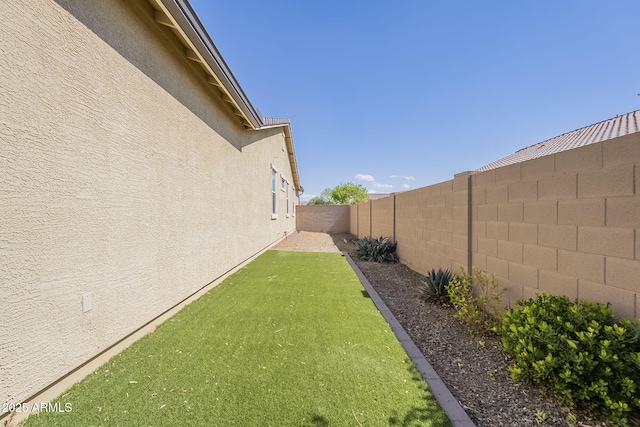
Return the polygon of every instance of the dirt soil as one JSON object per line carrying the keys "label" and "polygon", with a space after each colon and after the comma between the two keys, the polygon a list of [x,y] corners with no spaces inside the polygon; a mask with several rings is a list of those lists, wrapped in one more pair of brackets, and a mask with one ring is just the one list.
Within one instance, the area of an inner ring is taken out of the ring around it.
{"label": "dirt soil", "polygon": [[606,426],[603,422],[593,419],[574,409],[570,410],[578,419],[572,423],[568,420],[569,408],[564,408],[549,397],[544,396],[535,388],[526,384],[516,382],[510,378],[507,369],[510,364],[509,358],[502,350],[498,336],[475,337],[470,335],[460,321],[456,319],[452,308],[426,302],[420,298],[418,286],[425,277],[402,264],[381,264],[359,260],[356,256],[355,237],[349,234],[336,234],[331,237],[338,248],[349,253],[365,276],[448,387],[478,427],[527,426]]}
{"label": "dirt soil", "polygon": [[297,231],[287,234],[287,236],[271,249],[276,250],[312,252],[341,252],[335,244],[331,236],[325,233],[301,231]]}

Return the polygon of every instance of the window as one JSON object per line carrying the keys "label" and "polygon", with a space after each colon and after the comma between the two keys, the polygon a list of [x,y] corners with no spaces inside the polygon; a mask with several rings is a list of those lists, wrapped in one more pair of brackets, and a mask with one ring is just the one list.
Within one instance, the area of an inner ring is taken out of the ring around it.
{"label": "window", "polygon": [[285,185],[286,181],[284,177],[281,174],[281,184],[280,189],[283,191],[285,191]]}
{"label": "window", "polygon": [[272,167],[271,170],[271,187],[272,207],[271,218],[276,220],[277,216],[277,203],[276,182],[277,174],[276,170]]}
{"label": "window", "polygon": [[289,201],[289,184],[290,183],[286,182],[286,216],[288,217],[290,216]]}

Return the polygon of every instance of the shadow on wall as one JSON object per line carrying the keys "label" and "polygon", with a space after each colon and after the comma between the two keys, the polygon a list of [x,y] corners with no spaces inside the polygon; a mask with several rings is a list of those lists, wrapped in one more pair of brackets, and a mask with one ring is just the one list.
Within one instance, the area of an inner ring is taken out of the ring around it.
{"label": "shadow on wall", "polygon": [[[246,131],[227,105],[219,97],[218,89],[206,82],[206,75],[199,65],[185,58],[183,45],[170,30],[155,23],[154,10],[147,1],[135,0],[117,2],[98,0],[87,0],[80,2],[72,0],[54,0],[63,8],[81,22],[131,64],[147,76],[240,151],[244,147],[267,137],[264,132],[256,132]],[[225,120],[237,124],[237,130],[225,124]],[[168,53],[164,55],[157,55],[160,50]],[[218,117],[222,110],[226,117]],[[132,21],[141,20],[143,25]],[[275,134],[281,129],[273,129]],[[217,106],[212,108],[212,102]]]}

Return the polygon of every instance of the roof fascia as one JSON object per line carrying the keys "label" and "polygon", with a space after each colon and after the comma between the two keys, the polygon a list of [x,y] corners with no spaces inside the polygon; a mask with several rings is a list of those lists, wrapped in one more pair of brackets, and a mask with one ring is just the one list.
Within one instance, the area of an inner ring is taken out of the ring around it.
{"label": "roof fascia", "polygon": [[193,51],[198,53],[203,63],[211,72],[217,83],[229,97],[231,102],[239,111],[252,129],[256,130],[263,127],[262,117],[251,103],[197,16],[195,12],[187,0],[157,0],[158,4],[164,9],[164,13],[171,17],[176,25],[174,29],[182,34],[183,38],[192,44]]}
{"label": "roof fascia", "polygon": [[284,135],[288,156],[291,167],[295,189],[301,193],[304,191],[303,187],[301,186],[293,140],[291,125],[287,122],[288,123],[283,123],[263,126],[261,129],[265,129],[282,128]]}
{"label": "roof fascia", "polygon": [[162,9],[161,16],[156,16],[156,20],[163,25],[168,26],[180,34],[182,39],[189,45],[185,54],[189,59],[202,63],[211,75],[208,79],[210,83],[218,87],[223,93],[223,99],[231,104],[245,126],[253,130],[262,130],[272,128],[283,128],[284,135],[293,176],[294,186],[299,193],[304,191],[301,185],[294,148],[291,127],[288,119],[264,119],[258,111],[251,103],[194,11],[188,0],[155,0],[155,4]]}
{"label": "roof fascia", "polygon": [[301,193],[305,191],[301,185],[293,141],[291,126],[288,124],[284,124],[283,127],[285,139],[289,160],[291,167],[295,189]]}

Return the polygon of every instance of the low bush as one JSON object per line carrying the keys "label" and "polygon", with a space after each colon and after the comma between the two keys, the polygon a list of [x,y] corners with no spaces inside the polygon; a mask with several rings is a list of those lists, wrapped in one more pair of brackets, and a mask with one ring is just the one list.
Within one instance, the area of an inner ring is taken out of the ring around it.
{"label": "low bush", "polygon": [[368,236],[356,241],[357,251],[357,255],[361,260],[380,262],[378,263],[387,262],[398,262],[398,257],[396,253],[397,246],[397,242],[393,242],[389,237],[383,237],[375,238]]}
{"label": "low bush", "polygon": [[515,362],[509,369],[513,379],[530,381],[546,389],[550,389],[561,403],[572,406],[576,405],[601,413],[610,421],[620,425],[627,425],[629,416],[640,410],[640,343],[638,337],[639,323],[624,319],[617,321],[608,305],[585,302],[572,303],[566,296],[553,296],[543,293],[534,298],[516,303],[520,308],[505,311],[500,325],[496,329],[500,334],[503,348],[515,356]]}
{"label": "low bush", "polygon": [[[490,333],[496,325],[499,318],[499,311],[498,306],[503,296],[503,289],[499,288],[495,280],[495,274],[488,275],[485,271],[472,267],[473,275],[465,272],[463,267],[460,267],[461,271],[446,287],[451,303],[455,309],[455,317],[461,320],[468,328],[471,333],[479,335]],[[478,296],[474,295],[473,286],[477,287]]]}
{"label": "low bush", "polygon": [[426,301],[444,304],[448,303],[450,300],[447,290],[447,286],[453,279],[453,273],[448,269],[444,270],[440,268],[437,272],[433,268],[428,274],[425,279],[419,287],[419,290]]}

